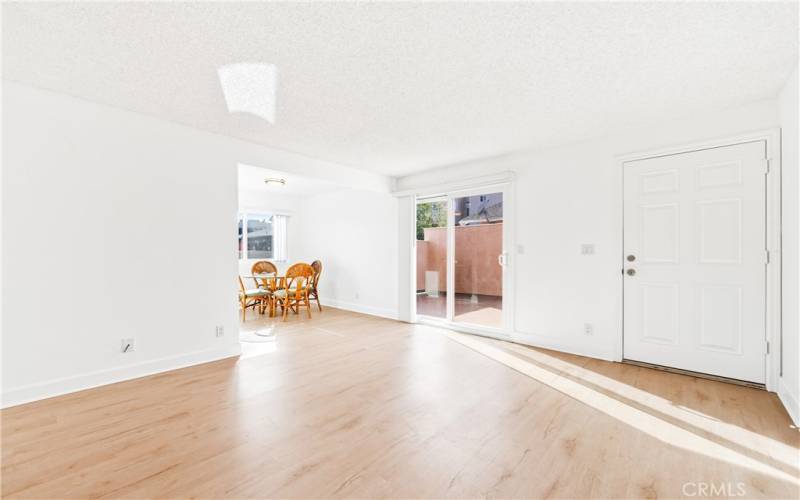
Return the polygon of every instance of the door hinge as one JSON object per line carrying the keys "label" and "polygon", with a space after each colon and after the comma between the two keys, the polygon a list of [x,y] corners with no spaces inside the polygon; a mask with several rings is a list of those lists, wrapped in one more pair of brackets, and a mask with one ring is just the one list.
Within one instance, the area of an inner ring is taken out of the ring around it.
{"label": "door hinge", "polygon": [[770,257],[770,252],[769,250],[765,250],[765,264],[770,264],[771,256]]}
{"label": "door hinge", "polygon": [[763,161],[764,174],[767,175],[769,174],[770,170],[770,165],[771,159],[765,159],[761,160]]}
{"label": "door hinge", "polygon": [[765,354],[769,354],[770,352],[770,343],[769,341],[765,341]]}

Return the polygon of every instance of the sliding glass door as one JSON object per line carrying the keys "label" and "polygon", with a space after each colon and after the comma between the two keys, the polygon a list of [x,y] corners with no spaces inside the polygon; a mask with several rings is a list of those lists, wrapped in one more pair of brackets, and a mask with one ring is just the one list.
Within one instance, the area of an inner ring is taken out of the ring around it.
{"label": "sliding glass door", "polygon": [[452,214],[454,262],[453,277],[453,322],[463,323],[495,328],[503,328],[503,269],[505,256],[503,250],[503,192],[498,192],[487,193],[454,197]]}
{"label": "sliding glass door", "polygon": [[508,326],[504,297],[507,281],[507,241],[504,204],[508,195],[503,186],[488,189],[454,192],[431,198],[418,198],[416,208],[416,311],[419,316],[481,329],[502,330]]}

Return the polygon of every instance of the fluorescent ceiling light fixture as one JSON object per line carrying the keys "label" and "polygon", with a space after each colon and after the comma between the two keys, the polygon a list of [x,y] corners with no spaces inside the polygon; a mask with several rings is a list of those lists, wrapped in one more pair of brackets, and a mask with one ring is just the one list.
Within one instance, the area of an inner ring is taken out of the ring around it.
{"label": "fluorescent ceiling light fixture", "polygon": [[229,113],[240,112],[253,114],[273,124],[275,117],[275,107],[277,80],[277,69],[275,65],[263,63],[234,63],[218,67],[218,74]]}

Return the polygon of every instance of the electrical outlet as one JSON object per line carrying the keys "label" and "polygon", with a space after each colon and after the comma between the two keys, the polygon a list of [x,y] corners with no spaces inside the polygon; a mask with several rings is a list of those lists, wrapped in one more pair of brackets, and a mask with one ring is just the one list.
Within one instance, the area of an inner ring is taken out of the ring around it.
{"label": "electrical outlet", "polygon": [[595,248],[594,244],[582,244],[581,247],[581,254],[584,255],[593,255],[595,252]]}
{"label": "electrical outlet", "polygon": [[525,250],[525,249],[524,245],[519,244],[518,246],[517,244],[517,253],[520,254],[524,254]]}
{"label": "electrical outlet", "polygon": [[354,296],[354,299],[357,300],[359,299],[359,294],[357,291]]}
{"label": "electrical outlet", "polygon": [[590,323],[585,323],[584,326],[584,333],[587,335],[593,335],[593,325]]}
{"label": "electrical outlet", "polygon": [[135,350],[135,338],[122,338],[121,341],[121,353],[129,353]]}
{"label": "electrical outlet", "polygon": [[224,326],[220,325],[217,325],[216,327],[215,334],[216,332],[216,337],[223,337],[224,335]]}

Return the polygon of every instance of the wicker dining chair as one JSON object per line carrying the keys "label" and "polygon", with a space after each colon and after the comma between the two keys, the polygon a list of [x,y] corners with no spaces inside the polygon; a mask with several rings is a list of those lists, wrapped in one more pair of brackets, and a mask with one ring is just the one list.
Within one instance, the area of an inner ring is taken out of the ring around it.
{"label": "wicker dining chair", "polygon": [[299,314],[299,307],[306,307],[308,317],[311,318],[311,311],[308,292],[309,292],[309,285],[314,275],[314,271],[310,264],[303,263],[297,263],[288,268],[285,274],[285,288],[273,291],[274,302],[275,306],[280,306],[282,310],[283,321],[285,321],[290,309]]}
{"label": "wicker dining chair", "polygon": [[273,292],[259,288],[247,290],[240,275],[238,278],[239,286],[239,300],[242,311],[242,321],[246,321],[246,311],[249,306],[254,308],[258,306],[260,314],[263,314],[266,308],[269,308],[272,312],[274,305],[272,298]]}
{"label": "wicker dining chair", "polygon": [[318,285],[322,270],[322,263],[320,260],[316,260],[311,263],[312,270],[314,270],[314,274],[309,285],[309,290],[308,292],[310,300],[316,300],[320,312],[322,309],[318,294]]}
{"label": "wicker dining chair", "polygon": [[[252,265],[251,270],[251,274],[255,275],[258,274],[266,274],[268,273],[277,274],[278,270],[275,264],[269,261],[257,261]],[[265,288],[264,283],[259,283],[259,279],[254,277],[255,282],[257,287],[261,288]]]}

